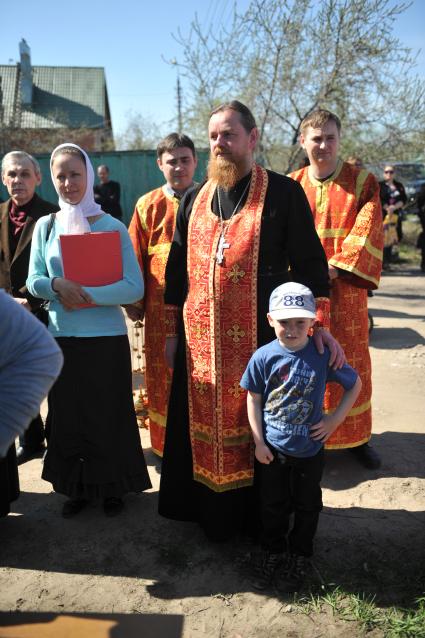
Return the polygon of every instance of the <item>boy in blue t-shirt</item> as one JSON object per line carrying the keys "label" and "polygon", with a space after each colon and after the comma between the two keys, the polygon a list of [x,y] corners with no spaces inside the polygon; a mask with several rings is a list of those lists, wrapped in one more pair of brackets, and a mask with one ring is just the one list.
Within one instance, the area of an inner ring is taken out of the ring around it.
{"label": "boy in blue t-shirt", "polygon": [[[319,354],[309,333],[315,321],[316,309],[313,295],[309,288],[290,281],[276,288],[270,296],[268,319],[276,334],[277,339],[257,350],[251,358],[241,380],[241,386],[248,391],[247,400],[248,416],[254,439],[260,499],[262,552],[260,560],[254,568],[253,585],[258,589],[264,589],[273,583],[282,591],[289,592],[298,590],[304,579],[313,550],[313,542],[322,505],[321,480],[324,463],[323,445],[347,415],[357,398],[361,388],[361,381],[355,370],[345,363],[339,371],[329,367],[329,350],[325,348],[324,354]],[[340,403],[332,414],[321,414],[326,383],[331,381],[339,383],[344,389]],[[287,538],[290,514],[294,512],[294,524]]]}

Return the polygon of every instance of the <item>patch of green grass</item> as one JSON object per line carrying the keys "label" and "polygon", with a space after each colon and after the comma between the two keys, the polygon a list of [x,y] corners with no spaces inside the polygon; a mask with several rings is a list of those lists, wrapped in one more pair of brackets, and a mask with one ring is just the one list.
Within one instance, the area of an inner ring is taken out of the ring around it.
{"label": "patch of green grass", "polygon": [[322,603],[320,597],[314,595],[310,592],[309,594],[301,597],[297,599],[297,607],[300,612],[304,614],[309,615],[312,613],[320,613],[322,610]]}
{"label": "patch of green grass", "polygon": [[381,610],[375,604],[375,596],[368,596],[363,593],[358,595],[354,594],[349,594],[345,600],[345,604],[339,613],[340,617],[349,621],[356,621],[364,631],[369,631],[377,627],[382,626],[385,621]]}
{"label": "patch of green grass", "polygon": [[[320,596],[322,603],[330,607],[334,615],[337,615],[340,611],[345,599],[346,595],[338,586],[334,589],[330,589]],[[324,586],[323,589],[327,589]]]}
{"label": "patch of green grass", "polygon": [[421,225],[417,216],[408,215],[403,222],[403,243],[414,245],[416,244],[417,237],[422,229]]}
{"label": "patch of green grass", "polygon": [[412,244],[405,242],[401,242],[399,246],[399,259],[405,262],[409,265],[415,266],[419,264],[420,260],[420,253],[416,246]]}
{"label": "patch of green grass", "polygon": [[416,247],[417,238],[421,230],[421,226],[417,216],[415,215],[408,215],[403,222],[403,238],[399,245],[399,260],[409,266],[415,266],[419,265],[420,259],[420,252]]}
{"label": "patch of green grass", "polygon": [[419,264],[420,260],[420,252],[416,247],[417,238],[421,230],[421,226],[417,217],[408,215],[403,224],[403,239],[399,245],[399,256],[402,261],[410,265],[415,266]]}
{"label": "patch of green grass", "polygon": [[421,597],[416,601],[418,606],[417,610],[393,610],[393,613],[388,616],[387,623],[387,629],[386,638],[425,638],[425,597]]}
{"label": "patch of green grass", "polygon": [[413,609],[404,609],[392,607],[387,609],[378,607],[375,603],[375,597],[362,593],[358,594],[345,592],[340,588],[336,587],[318,595],[310,594],[297,599],[296,603],[299,611],[306,614],[319,613],[326,607],[330,607],[334,616],[348,622],[355,622],[363,632],[367,633],[374,629],[380,629],[386,638],[425,638],[425,596],[416,600],[417,608]]}

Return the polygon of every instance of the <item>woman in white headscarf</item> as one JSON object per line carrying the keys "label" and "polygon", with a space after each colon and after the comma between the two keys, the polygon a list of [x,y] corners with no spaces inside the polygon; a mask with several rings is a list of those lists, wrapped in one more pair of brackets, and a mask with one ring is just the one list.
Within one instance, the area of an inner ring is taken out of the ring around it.
{"label": "woman in white headscarf", "polygon": [[[54,490],[69,497],[62,508],[62,515],[67,518],[78,514],[90,500],[102,498],[105,515],[112,516],[120,513],[123,507],[122,496],[129,491],[140,492],[151,487],[143,454],[133,405],[130,352],[125,321],[120,305],[134,303],[144,295],[143,279],[125,225],[103,211],[93,198],[94,172],[87,154],[75,144],[62,144],[53,151],[50,164],[53,183],[59,196],[60,211],[54,216],[43,216],[36,224],[33,237],[27,286],[32,295],[49,300],[49,330],[58,341],[64,356],[64,367],[50,394],[49,413],[50,433],[42,477],[52,483]],[[123,276],[121,280],[106,286],[88,287],[64,278],[59,235],[119,230],[123,265]],[[80,308],[85,302],[96,306]]]}

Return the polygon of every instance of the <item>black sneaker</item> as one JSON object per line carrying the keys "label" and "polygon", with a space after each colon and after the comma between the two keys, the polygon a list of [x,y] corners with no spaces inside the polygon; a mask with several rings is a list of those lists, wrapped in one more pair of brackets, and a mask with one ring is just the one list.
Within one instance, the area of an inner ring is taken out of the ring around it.
{"label": "black sneaker", "polygon": [[275,586],[278,592],[283,593],[292,593],[300,591],[301,588],[310,569],[310,562],[308,558],[304,556],[294,554],[289,557],[286,565],[285,565],[275,573]]}
{"label": "black sneaker", "polygon": [[283,565],[286,560],[286,553],[272,553],[268,551],[263,551],[254,559],[252,573],[250,580],[251,585],[258,590],[264,590],[271,586],[273,583],[275,573],[279,566]]}
{"label": "black sneaker", "polygon": [[16,451],[17,462],[19,466],[20,465],[29,461],[36,458],[41,458],[45,452],[47,448],[42,443],[38,447],[34,448],[26,446],[19,446]]}

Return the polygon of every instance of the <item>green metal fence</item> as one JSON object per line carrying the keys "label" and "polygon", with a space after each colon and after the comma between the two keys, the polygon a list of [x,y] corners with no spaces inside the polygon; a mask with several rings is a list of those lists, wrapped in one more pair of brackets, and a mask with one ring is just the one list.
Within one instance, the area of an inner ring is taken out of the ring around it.
{"label": "green metal fence", "polygon": [[[106,164],[110,171],[110,178],[121,183],[121,204],[123,212],[123,221],[128,225],[132,216],[135,204],[138,198],[149,191],[162,185],[164,181],[162,172],[158,169],[156,161],[156,151],[152,150],[142,151],[123,151],[91,153],[89,155],[95,169],[101,164]],[[43,178],[41,185],[36,189],[39,195],[48,201],[57,202],[57,196],[50,177],[49,160],[51,155],[35,155],[40,164]],[[198,165],[195,174],[195,181],[202,181],[204,177],[209,153],[205,150],[200,150],[198,154]],[[8,196],[5,187],[1,183],[0,196],[4,201]]]}

